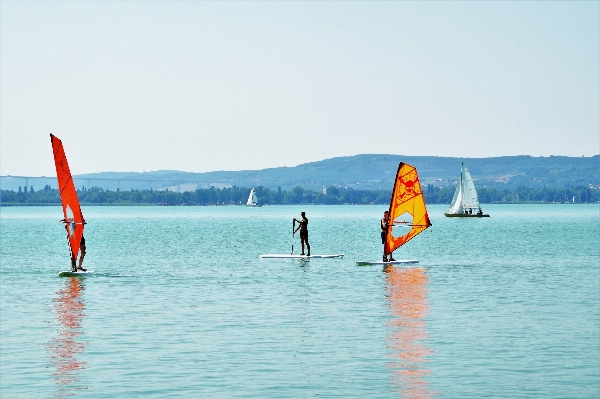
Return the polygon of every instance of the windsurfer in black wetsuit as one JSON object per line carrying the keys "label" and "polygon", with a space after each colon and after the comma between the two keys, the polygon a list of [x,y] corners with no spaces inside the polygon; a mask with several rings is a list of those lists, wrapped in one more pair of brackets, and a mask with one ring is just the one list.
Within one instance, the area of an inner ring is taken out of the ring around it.
{"label": "windsurfer in black wetsuit", "polygon": [[84,236],[82,235],[80,243],[80,253],[79,264],[77,268],[78,271],[87,271],[86,269],[82,268],[83,259],[84,259],[86,253],[86,249],[85,240]]}
{"label": "windsurfer in black wetsuit", "polygon": [[304,250],[305,244],[306,242],[307,252],[307,256],[310,256],[310,246],[308,240],[308,231],[307,227],[308,223],[308,220],[305,215],[305,212],[301,212],[301,215],[302,219],[298,220],[294,218],[294,221],[298,222],[299,224],[298,228],[294,231],[294,233],[300,230],[300,238],[302,247],[302,251],[301,255],[304,255]]}
{"label": "windsurfer in black wetsuit", "polygon": [[[82,235],[80,242],[80,250],[81,256],[79,259],[79,266],[77,266],[77,261],[76,254],[72,255],[71,262],[71,270],[72,272],[81,271],[87,271],[86,269],[82,268],[82,263],[86,253],[86,249],[85,240],[84,236]],[[65,224],[65,228],[67,232],[67,235],[69,235],[69,229],[67,224]]]}
{"label": "windsurfer in black wetsuit", "polygon": [[[381,236],[382,244],[386,245],[385,244],[386,237],[387,235],[387,230],[390,225],[389,220],[389,211],[385,211],[383,217],[380,222],[381,230]],[[394,261],[394,260],[391,253],[389,255],[389,261],[387,254],[384,253],[383,258],[383,262]]]}

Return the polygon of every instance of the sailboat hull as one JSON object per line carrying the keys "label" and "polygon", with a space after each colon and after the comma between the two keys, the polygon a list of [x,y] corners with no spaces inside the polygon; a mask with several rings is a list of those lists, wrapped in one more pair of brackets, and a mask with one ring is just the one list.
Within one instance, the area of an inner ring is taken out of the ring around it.
{"label": "sailboat hull", "polygon": [[263,204],[247,204],[244,206],[249,207],[262,207]]}
{"label": "sailboat hull", "polygon": [[490,217],[490,215],[488,214],[476,215],[478,214],[455,214],[445,213],[443,214],[447,217],[454,217],[469,218],[473,218]]}

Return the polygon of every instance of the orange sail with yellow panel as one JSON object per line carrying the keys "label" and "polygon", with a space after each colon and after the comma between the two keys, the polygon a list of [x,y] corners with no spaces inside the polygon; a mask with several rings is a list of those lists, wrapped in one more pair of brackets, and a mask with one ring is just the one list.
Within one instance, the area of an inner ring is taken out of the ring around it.
{"label": "orange sail with yellow panel", "polygon": [[64,219],[61,221],[65,223],[67,234],[67,238],[70,246],[72,263],[76,260],[79,252],[81,239],[83,235],[84,226],[85,222],[82,213],[71,173],[67,161],[62,142],[54,135],[50,134],[56,168],[58,184],[58,188],[60,195],[63,209]]}
{"label": "orange sail with yellow panel", "polygon": [[387,229],[384,247],[384,255],[388,255],[424,230],[431,226],[416,168],[410,165],[400,162],[390,203],[389,212],[389,218],[390,222]]}

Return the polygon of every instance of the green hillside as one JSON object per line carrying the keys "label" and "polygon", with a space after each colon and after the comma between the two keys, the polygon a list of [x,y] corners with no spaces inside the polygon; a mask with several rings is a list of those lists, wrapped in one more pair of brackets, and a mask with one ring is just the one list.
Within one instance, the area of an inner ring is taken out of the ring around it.
{"label": "green hillside", "polygon": [[[172,191],[187,191],[212,187],[221,188],[234,186],[245,187],[262,186],[266,188],[289,190],[297,186],[304,189],[317,190],[330,186],[351,187],[356,190],[384,190],[390,188],[400,161],[416,166],[423,184],[430,184],[438,188],[454,186],[459,174],[461,161],[465,163],[474,179],[477,188],[512,189],[523,186],[533,188],[549,187],[558,188],[600,186],[600,156],[586,157],[570,157],[558,156],[542,157],[520,156],[485,158],[465,158],[371,154],[364,154],[354,156],[333,158],[299,165],[295,167],[286,167],[241,171],[219,171],[204,173],[196,173],[164,170],[151,172],[107,172],[73,176],[77,187],[99,187],[112,190],[148,189],[161,190],[167,188]],[[24,183],[23,179],[2,178],[2,189],[15,190]],[[56,188],[56,180],[52,178],[30,180],[28,184],[38,189],[48,184]]]}

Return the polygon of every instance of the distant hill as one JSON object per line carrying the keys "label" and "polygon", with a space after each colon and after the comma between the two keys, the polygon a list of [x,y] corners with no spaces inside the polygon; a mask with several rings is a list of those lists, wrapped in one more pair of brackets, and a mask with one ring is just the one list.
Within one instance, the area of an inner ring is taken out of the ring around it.
{"label": "distant hill", "polygon": [[[536,188],[543,187],[565,188],[579,186],[600,186],[600,155],[589,157],[573,157],[557,156],[543,157],[517,156],[486,158],[466,158],[372,154],[363,154],[347,157],[338,157],[299,165],[295,167],[283,167],[258,170],[234,171],[220,171],[201,173],[162,170],[153,172],[105,172],[73,176],[77,187],[97,187],[113,190],[148,189],[178,191],[189,191],[200,188],[240,186],[244,187],[261,186],[271,189],[281,188],[287,190],[299,186],[305,189],[319,190],[323,187],[336,186],[358,189],[390,189],[400,160],[416,166],[423,183],[441,187],[454,186],[459,175],[461,162],[465,163],[472,175],[478,188],[506,188],[511,189],[521,186]],[[2,189],[13,190],[25,183],[23,179],[2,177],[1,183]],[[47,184],[56,188],[56,178],[30,179],[27,183],[37,189],[43,188]]]}

